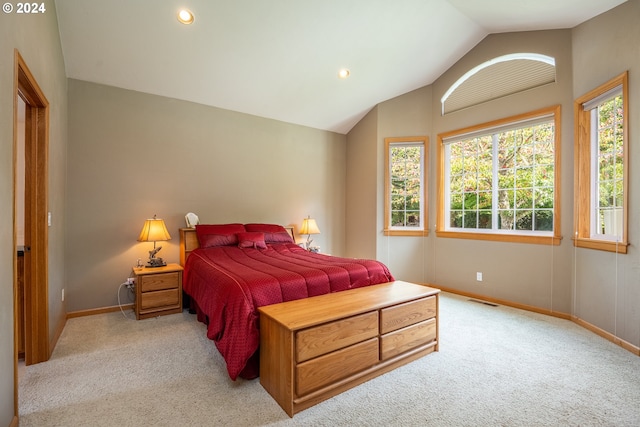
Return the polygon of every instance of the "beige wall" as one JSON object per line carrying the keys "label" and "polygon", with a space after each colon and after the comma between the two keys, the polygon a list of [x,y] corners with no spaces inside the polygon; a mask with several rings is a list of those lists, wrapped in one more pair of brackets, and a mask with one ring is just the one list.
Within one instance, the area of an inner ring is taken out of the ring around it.
{"label": "beige wall", "polygon": [[[433,268],[429,273],[430,280],[439,285],[565,313],[571,313],[571,256],[573,252],[571,240],[572,221],[573,161],[573,140],[571,30],[557,30],[490,35],[486,38],[439,78],[433,85],[433,108],[434,114],[432,134],[433,139],[432,154],[436,156],[436,138],[437,134],[558,104],[561,104],[561,219],[560,223],[563,239],[559,246],[477,241],[463,239],[435,238]],[[543,54],[556,58],[556,82],[545,86],[495,100],[442,116],[440,112],[440,99],[448,88],[462,75],[470,69],[494,57],[517,52],[529,52]],[[432,210],[435,219],[436,200],[435,187],[432,199]],[[483,272],[483,282],[476,281],[476,272]],[[432,175],[434,185],[437,181],[435,166]]]}
{"label": "beige wall", "polygon": [[[429,246],[430,240],[417,237],[410,237],[384,236],[382,231],[384,227],[384,168],[385,148],[384,139],[388,137],[427,136],[430,148],[433,143],[430,133],[432,126],[432,86],[427,86],[381,103],[379,107],[378,134],[377,143],[378,160],[376,164],[377,172],[377,190],[381,200],[377,205],[377,258],[385,262],[393,273],[396,279],[422,283],[427,282],[428,263],[430,256]],[[429,183],[432,179],[429,173],[433,166],[433,160],[430,155],[429,162],[426,167]],[[426,227],[431,229],[431,221],[427,212]]]}
{"label": "beige wall", "polygon": [[[363,155],[349,157],[348,170],[359,170],[359,180],[350,175],[349,185],[356,189],[364,178],[376,177],[376,226],[375,233],[376,257],[388,264],[397,279],[426,282],[566,313],[571,311],[571,269],[566,267],[571,261],[572,248],[570,239],[565,238],[560,246],[527,245],[438,238],[435,235],[437,178],[436,147],[438,133],[452,130],[560,103],[564,112],[562,120],[562,207],[563,213],[562,230],[570,230],[572,214],[572,138],[571,31],[566,30],[494,35],[487,37],[432,85],[379,104],[374,117],[367,120],[368,133],[357,127],[347,135],[349,153],[355,145]],[[384,138],[391,136],[408,136],[428,135],[430,148],[428,174],[429,196],[429,238],[383,236],[384,164]],[[513,52],[535,52],[553,56],[557,62],[557,83],[487,103],[441,117],[439,98],[465,72],[488,59]],[[356,223],[358,213],[349,208],[347,212],[347,222]],[[349,235],[354,241],[367,242],[372,234],[355,236]],[[371,152],[364,153],[365,148],[377,151],[376,161],[370,159]],[[484,282],[476,282],[476,272],[483,272]],[[367,200],[361,200],[360,205],[367,205]]]}
{"label": "beige wall", "polygon": [[15,250],[13,239],[13,104],[14,49],[18,49],[50,103],[49,174],[49,209],[53,215],[53,223],[49,230],[49,335],[51,340],[65,313],[65,307],[61,300],[61,292],[64,285],[65,189],[67,138],[67,99],[65,71],[59,39],[54,1],[46,1],[46,13],[39,15],[0,14],[0,276],[0,426],[9,425],[14,414],[14,386],[13,261]]}
{"label": "beige wall", "polygon": [[344,254],[346,136],[172,99],[70,79],[69,84],[69,118],[67,271],[68,310],[72,311],[116,305],[118,287],[128,275],[137,258],[147,259],[153,244],[136,242],[144,220],[156,214],[166,222],[173,240],[161,244],[163,248],[159,255],[169,262],[178,262],[179,227],[184,227],[184,214],[194,211],[203,223],[241,222],[270,222],[300,226],[304,217],[310,215],[316,219],[322,233],[313,239],[325,251],[335,254]]}
{"label": "beige wall", "polygon": [[377,211],[379,203],[377,196],[377,163],[378,159],[377,140],[377,127],[378,107],[376,106],[348,133],[347,142],[346,207],[346,254],[351,257],[362,258],[376,258]]}
{"label": "beige wall", "polygon": [[629,209],[629,246],[627,255],[619,255],[586,249],[576,249],[574,257],[576,275],[574,286],[574,314],[636,346],[640,346],[640,250],[640,188],[637,184],[640,180],[640,90],[638,90],[640,71],[640,1],[632,0],[575,28],[572,33],[573,55],[573,96],[577,98],[628,69],[629,75]]}
{"label": "beige wall", "polygon": [[376,107],[348,133],[347,138],[347,243],[347,256],[376,258],[386,263],[397,279],[418,282],[425,282],[426,261],[428,263],[427,246],[428,242],[420,238],[405,238],[387,237],[383,235],[384,209],[384,138],[389,137],[412,136],[428,136],[431,122],[431,86],[427,86],[381,103]]}
{"label": "beige wall", "polygon": [[[541,31],[490,35],[441,76],[433,85],[378,105],[374,114],[347,135],[349,153],[375,147],[378,157],[375,162],[369,157],[349,155],[348,170],[359,170],[358,174],[349,175],[349,185],[354,188],[364,184],[365,176],[377,177],[376,194],[359,200],[359,205],[370,206],[374,198],[376,205],[376,231],[359,227],[359,234],[349,234],[348,248],[368,244],[375,238],[376,256],[389,264],[392,273],[399,279],[429,282],[442,286],[576,316],[640,348],[640,275],[638,247],[640,207],[634,200],[640,200],[640,189],[632,184],[640,180],[640,156],[634,156],[634,129],[640,128],[640,117],[632,106],[640,104],[640,92],[634,89],[634,77],[640,70],[640,25],[640,0],[631,0],[617,8],[571,30]],[[561,136],[561,227],[563,239],[559,246],[491,242],[435,237],[437,175],[435,159],[438,134],[560,103],[562,109]],[[625,70],[630,72],[630,211],[629,234],[631,246],[627,255],[618,255],[586,249],[577,249],[572,246],[573,214],[573,100]],[[428,238],[400,237],[389,238],[382,235],[384,186],[383,181],[384,158],[383,141],[386,136],[407,135],[423,131],[430,137],[429,208],[430,233]],[[463,74],[480,63],[498,56],[516,52],[534,52],[554,57],[556,61],[556,83],[492,101],[444,116],[440,115],[440,97]],[[347,212],[347,223],[356,223],[359,213],[350,208]],[[483,272],[483,282],[476,282],[476,272]],[[426,102],[430,104],[426,110],[422,105]],[[366,126],[366,133],[359,126]]]}

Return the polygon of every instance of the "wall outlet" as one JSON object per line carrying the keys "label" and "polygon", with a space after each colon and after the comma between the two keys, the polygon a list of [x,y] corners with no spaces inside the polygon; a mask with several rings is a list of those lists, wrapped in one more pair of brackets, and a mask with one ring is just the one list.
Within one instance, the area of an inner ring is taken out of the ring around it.
{"label": "wall outlet", "polygon": [[480,282],[483,281],[483,273],[481,272],[477,272],[476,275],[476,280]]}
{"label": "wall outlet", "polygon": [[61,294],[61,299],[63,303],[65,299],[65,291],[66,290],[62,289]]}
{"label": "wall outlet", "polygon": [[131,285],[135,283],[135,278],[130,277],[126,279],[126,284]]}

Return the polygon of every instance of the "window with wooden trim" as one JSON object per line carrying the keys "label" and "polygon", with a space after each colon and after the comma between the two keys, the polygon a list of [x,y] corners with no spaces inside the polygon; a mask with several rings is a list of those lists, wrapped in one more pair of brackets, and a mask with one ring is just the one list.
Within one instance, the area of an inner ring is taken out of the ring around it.
{"label": "window with wooden trim", "polygon": [[627,254],[628,170],[627,150],[628,144],[628,88],[628,74],[626,72],[575,100],[574,104],[575,122],[574,149],[575,172],[574,225],[575,229],[574,242],[575,246]]}
{"label": "window with wooden trim", "polygon": [[427,179],[426,166],[428,162],[428,140],[426,136],[418,136],[416,137],[395,137],[385,138],[385,226],[384,231],[385,235],[427,236]]}
{"label": "window with wooden trim", "polygon": [[448,237],[550,244],[559,244],[561,238],[559,216],[559,207],[560,105],[536,111],[438,135],[439,142],[438,149],[440,158],[437,236]]}

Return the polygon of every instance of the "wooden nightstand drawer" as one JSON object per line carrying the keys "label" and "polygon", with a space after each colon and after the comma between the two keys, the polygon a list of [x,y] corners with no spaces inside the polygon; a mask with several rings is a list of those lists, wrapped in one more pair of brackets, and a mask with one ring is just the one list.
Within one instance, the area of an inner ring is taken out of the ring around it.
{"label": "wooden nightstand drawer", "polygon": [[167,289],[177,289],[179,285],[179,272],[173,272],[169,273],[162,273],[150,275],[142,276],[141,279],[141,291],[144,292],[155,291]]}
{"label": "wooden nightstand drawer", "polygon": [[170,289],[168,290],[164,290],[144,293],[142,300],[140,304],[140,309],[143,311],[154,308],[169,308],[179,306],[180,302],[180,297],[177,289]]}

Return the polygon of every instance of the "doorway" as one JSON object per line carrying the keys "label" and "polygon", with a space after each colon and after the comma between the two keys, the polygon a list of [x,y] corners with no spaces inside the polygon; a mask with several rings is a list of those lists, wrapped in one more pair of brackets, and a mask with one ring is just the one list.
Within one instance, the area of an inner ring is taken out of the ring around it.
{"label": "doorway", "polygon": [[[14,181],[14,272],[13,276],[14,300],[14,411],[18,415],[18,367],[19,347],[23,345],[25,364],[29,365],[49,360],[48,289],[48,165],[49,103],[19,52],[15,49],[14,60],[14,149],[13,159]],[[24,124],[19,123],[18,114],[24,114]],[[18,262],[19,249],[22,249],[22,259]],[[21,331],[24,339],[20,342]]]}

